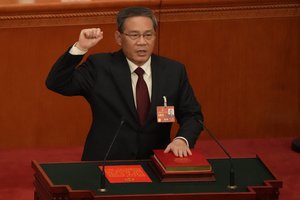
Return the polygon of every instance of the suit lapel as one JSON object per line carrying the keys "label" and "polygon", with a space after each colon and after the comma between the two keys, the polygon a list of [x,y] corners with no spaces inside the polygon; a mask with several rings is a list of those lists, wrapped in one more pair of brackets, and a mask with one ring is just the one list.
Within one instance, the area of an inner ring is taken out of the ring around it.
{"label": "suit lapel", "polygon": [[152,81],[152,88],[151,105],[149,113],[149,116],[153,116],[153,114],[156,118],[156,107],[159,106],[163,105],[162,92],[163,74],[163,70],[164,68],[165,67],[160,65],[158,57],[154,55],[152,55],[151,65]]}
{"label": "suit lapel", "polygon": [[138,120],[138,118],[134,102],[133,94],[132,90],[131,75],[128,63],[122,51],[120,51],[115,54],[114,62],[116,63],[111,68],[111,73],[115,83],[116,83],[118,89],[125,101],[129,108],[129,109],[136,120]]}

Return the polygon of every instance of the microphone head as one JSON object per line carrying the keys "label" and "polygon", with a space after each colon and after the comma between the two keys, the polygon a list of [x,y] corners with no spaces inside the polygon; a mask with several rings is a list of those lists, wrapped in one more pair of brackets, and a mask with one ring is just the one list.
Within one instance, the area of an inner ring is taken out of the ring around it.
{"label": "microphone head", "polygon": [[120,124],[122,126],[125,122],[125,121],[122,117]]}

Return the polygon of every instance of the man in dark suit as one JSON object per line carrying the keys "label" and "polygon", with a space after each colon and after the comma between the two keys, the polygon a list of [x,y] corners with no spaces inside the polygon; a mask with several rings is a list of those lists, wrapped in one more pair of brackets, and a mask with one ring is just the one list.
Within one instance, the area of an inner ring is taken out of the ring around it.
{"label": "man in dark suit", "polygon": [[[184,66],[178,62],[152,54],[156,37],[157,22],[153,13],[150,9],[142,7],[130,7],[122,10],[118,13],[117,20],[118,29],[115,33],[116,43],[122,47],[118,52],[97,54],[89,56],[85,62],[79,66],[84,54],[103,38],[103,32],[98,28],[85,29],[81,31],[78,41],[63,55],[57,61],[50,72],[46,82],[47,88],[64,95],[83,95],[90,104],[92,110],[93,120],[90,131],[86,140],[82,160],[102,160],[106,153],[122,120],[125,120],[111,149],[108,159],[146,159],[151,155],[153,149],[163,149],[167,152],[172,151],[177,157],[192,155],[190,150],[194,145],[202,128],[197,119],[203,120],[201,110],[190,86]],[[168,120],[164,121],[157,120],[157,107],[161,107],[165,104],[171,108],[170,120],[175,115],[180,127],[174,140],[170,141],[170,132],[172,124]],[[142,70],[142,76],[136,71]]]}

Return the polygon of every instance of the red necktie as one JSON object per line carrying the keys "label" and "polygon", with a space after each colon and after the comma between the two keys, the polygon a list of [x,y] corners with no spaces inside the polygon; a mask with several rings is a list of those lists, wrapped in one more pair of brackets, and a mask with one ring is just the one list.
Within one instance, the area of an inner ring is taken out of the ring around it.
{"label": "red necktie", "polygon": [[140,124],[143,125],[145,124],[146,118],[149,111],[150,104],[150,100],[146,83],[143,78],[144,71],[142,68],[138,67],[135,71],[135,72],[138,76],[138,79],[136,87],[136,97],[137,111],[139,116]]}

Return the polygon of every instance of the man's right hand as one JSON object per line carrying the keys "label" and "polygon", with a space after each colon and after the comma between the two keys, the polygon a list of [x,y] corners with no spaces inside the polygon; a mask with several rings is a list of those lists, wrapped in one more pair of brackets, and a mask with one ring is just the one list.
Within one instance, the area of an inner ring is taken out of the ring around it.
{"label": "man's right hand", "polygon": [[78,42],[76,43],[76,47],[84,51],[87,51],[98,43],[103,37],[103,33],[100,28],[92,28],[88,29],[85,29],[81,30]]}

